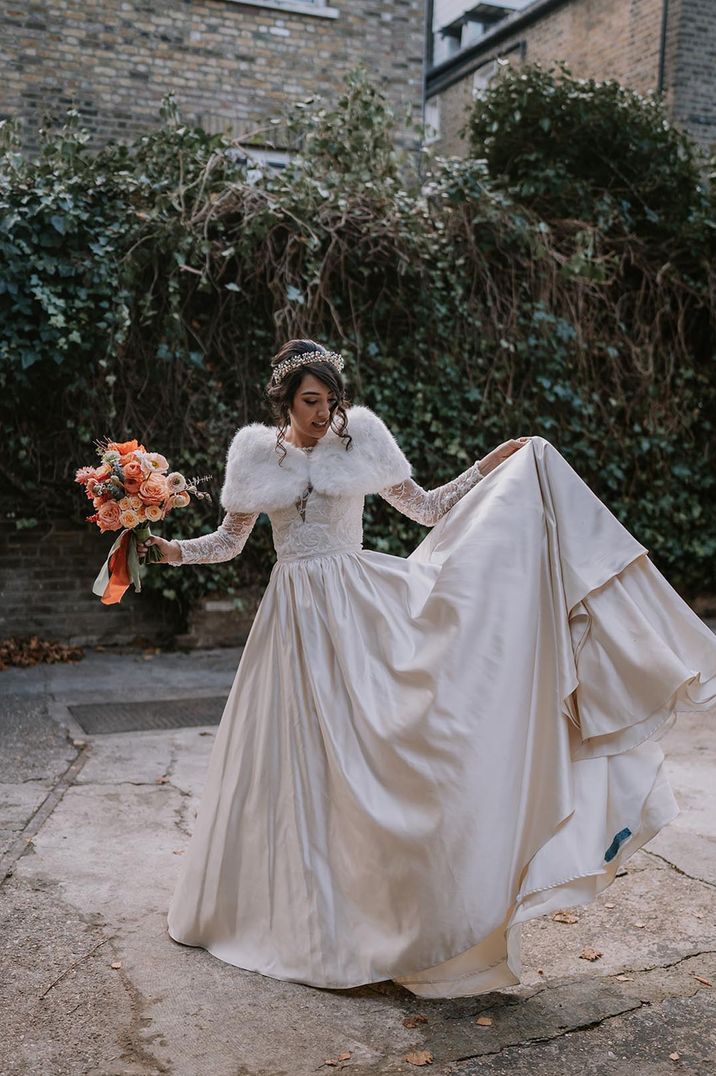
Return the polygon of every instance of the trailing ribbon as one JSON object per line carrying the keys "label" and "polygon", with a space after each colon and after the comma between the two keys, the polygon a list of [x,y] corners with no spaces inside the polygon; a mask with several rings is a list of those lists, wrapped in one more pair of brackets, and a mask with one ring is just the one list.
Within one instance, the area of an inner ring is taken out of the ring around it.
{"label": "trailing ribbon", "polygon": [[112,604],[120,602],[131,582],[137,592],[141,591],[141,584],[135,536],[133,530],[125,529],[114,542],[104,563],[93,584],[92,592],[100,597],[103,604]]}

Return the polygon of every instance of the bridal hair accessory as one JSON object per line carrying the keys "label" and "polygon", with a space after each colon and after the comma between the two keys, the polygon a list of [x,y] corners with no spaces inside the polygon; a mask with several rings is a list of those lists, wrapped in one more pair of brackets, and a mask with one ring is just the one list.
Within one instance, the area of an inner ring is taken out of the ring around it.
{"label": "bridal hair accessory", "polygon": [[292,371],[306,364],[317,362],[328,362],[341,373],[344,367],[344,359],[339,353],[328,351],[311,351],[287,358],[279,363],[274,367],[271,380],[273,385],[277,385]]}

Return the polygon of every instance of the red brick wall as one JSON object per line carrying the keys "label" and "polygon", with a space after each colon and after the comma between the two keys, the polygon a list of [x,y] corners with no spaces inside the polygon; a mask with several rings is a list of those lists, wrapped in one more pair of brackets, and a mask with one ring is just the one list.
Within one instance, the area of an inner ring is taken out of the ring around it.
{"label": "red brick wall", "polygon": [[0,638],[37,634],[45,639],[77,645],[148,643],[170,642],[179,626],[173,607],[155,595],[146,592],[136,595],[131,587],[118,605],[106,606],[92,592],[92,584],[112,543],[110,534],[102,538],[91,528],[81,529],[60,521],[54,524],[18,530],[6,523],[0,523]]}
{"label": "red brick wall", "polygon": [[[424,8],[423,0],[330,0],[335,19],[269,5],[211,0],[10,0],[0,6],[0,52],[3,78],[0,87],[0,117],[19,117],[26,127],[26,148],[31,152],[36,144],[35,132],[46,109],[60,117],[71,104],[77,106],[97,145],[110,138],[125,141],[157,125],[160,100],[167,91],[174,91],[186,121],[202,123],[207,129],[245,135],[290,102],[316,92],[333,99],[342,90],[346,73],[360,61],[371,67],[398,113],[399,125],[407,105],[419,120],[422,107]],[[402,128],[402,141],[412,144],[414,138]]]}
{"label": "red brick wall", "polygon": [[[502,40],[492,49],[487,47],[468,75],[439,93],[440,105],[441,139],[434,144],[437,152],[462,155],[466,149],[466,143],[458,134],[472,102],[473,72],[498,57],[503,57],[511,63],[536,62],[546,65],[563,60],[576,78],[614,79],[644,94],[657,90],[658,79],[662,0],[570,0]],[[678,0],[689,4],[695,0]],[[701,0],[706,5],[713,0]]]}

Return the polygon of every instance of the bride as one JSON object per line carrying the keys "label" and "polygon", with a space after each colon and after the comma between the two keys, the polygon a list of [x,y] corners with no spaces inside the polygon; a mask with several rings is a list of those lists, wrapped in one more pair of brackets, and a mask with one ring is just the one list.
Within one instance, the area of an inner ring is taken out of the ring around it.
{"label": "bride", "polygon": [[[373,411],[346,402],[341,357],[311,340],[290,340],[274,358],[268,391],[276,426],[255,423],[240,428],[230,444],[221,501],[227,515],[215,533],[181,541],[150,537],[168,564],[185,565],[228,560],[240,553],[261,511],[270,516],[277,558],[244,650],[216,736],[197,820],[168,913],[169,936],[244,969],[319,987],[344,988],[389,979],[424,997],[468,996],[520,982],[520,923],[565,906],[588,903],[610,885],[622,863],[678,814],[657,740],[683,710],[716,711],[716,639],[651,563],[647,550],[623,527],[550,443],[539,437],[509,440],[438,489],[423,490],[392,433]],[[361,548],[364,495],[374,493],[431,530],[407,559]]]}

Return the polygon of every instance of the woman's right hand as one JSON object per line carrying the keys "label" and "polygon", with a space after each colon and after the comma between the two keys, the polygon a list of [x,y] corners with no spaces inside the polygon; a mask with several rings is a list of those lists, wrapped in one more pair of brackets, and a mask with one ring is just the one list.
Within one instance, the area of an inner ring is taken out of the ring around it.
{"label": "woman's right hand", "polygon": [[506,459],[520,449],[525,447],[530,441],[530,437],[522,437],[510,440],[499,445],[484,457],[478,461],[478,466],[480,471],[483,475],[487,475]]}
{"label": "woman's right hand", "polygon": [[153,545],[159,548],[161,555],[161,560],[156,563],[168,562],[169,563],[181,563],[181,554],[179,548],[174,541],[167,540],[158,536],[150,535],[144,542],[137,540],[137,552],[140,558],[143,559],[149,546]]}

